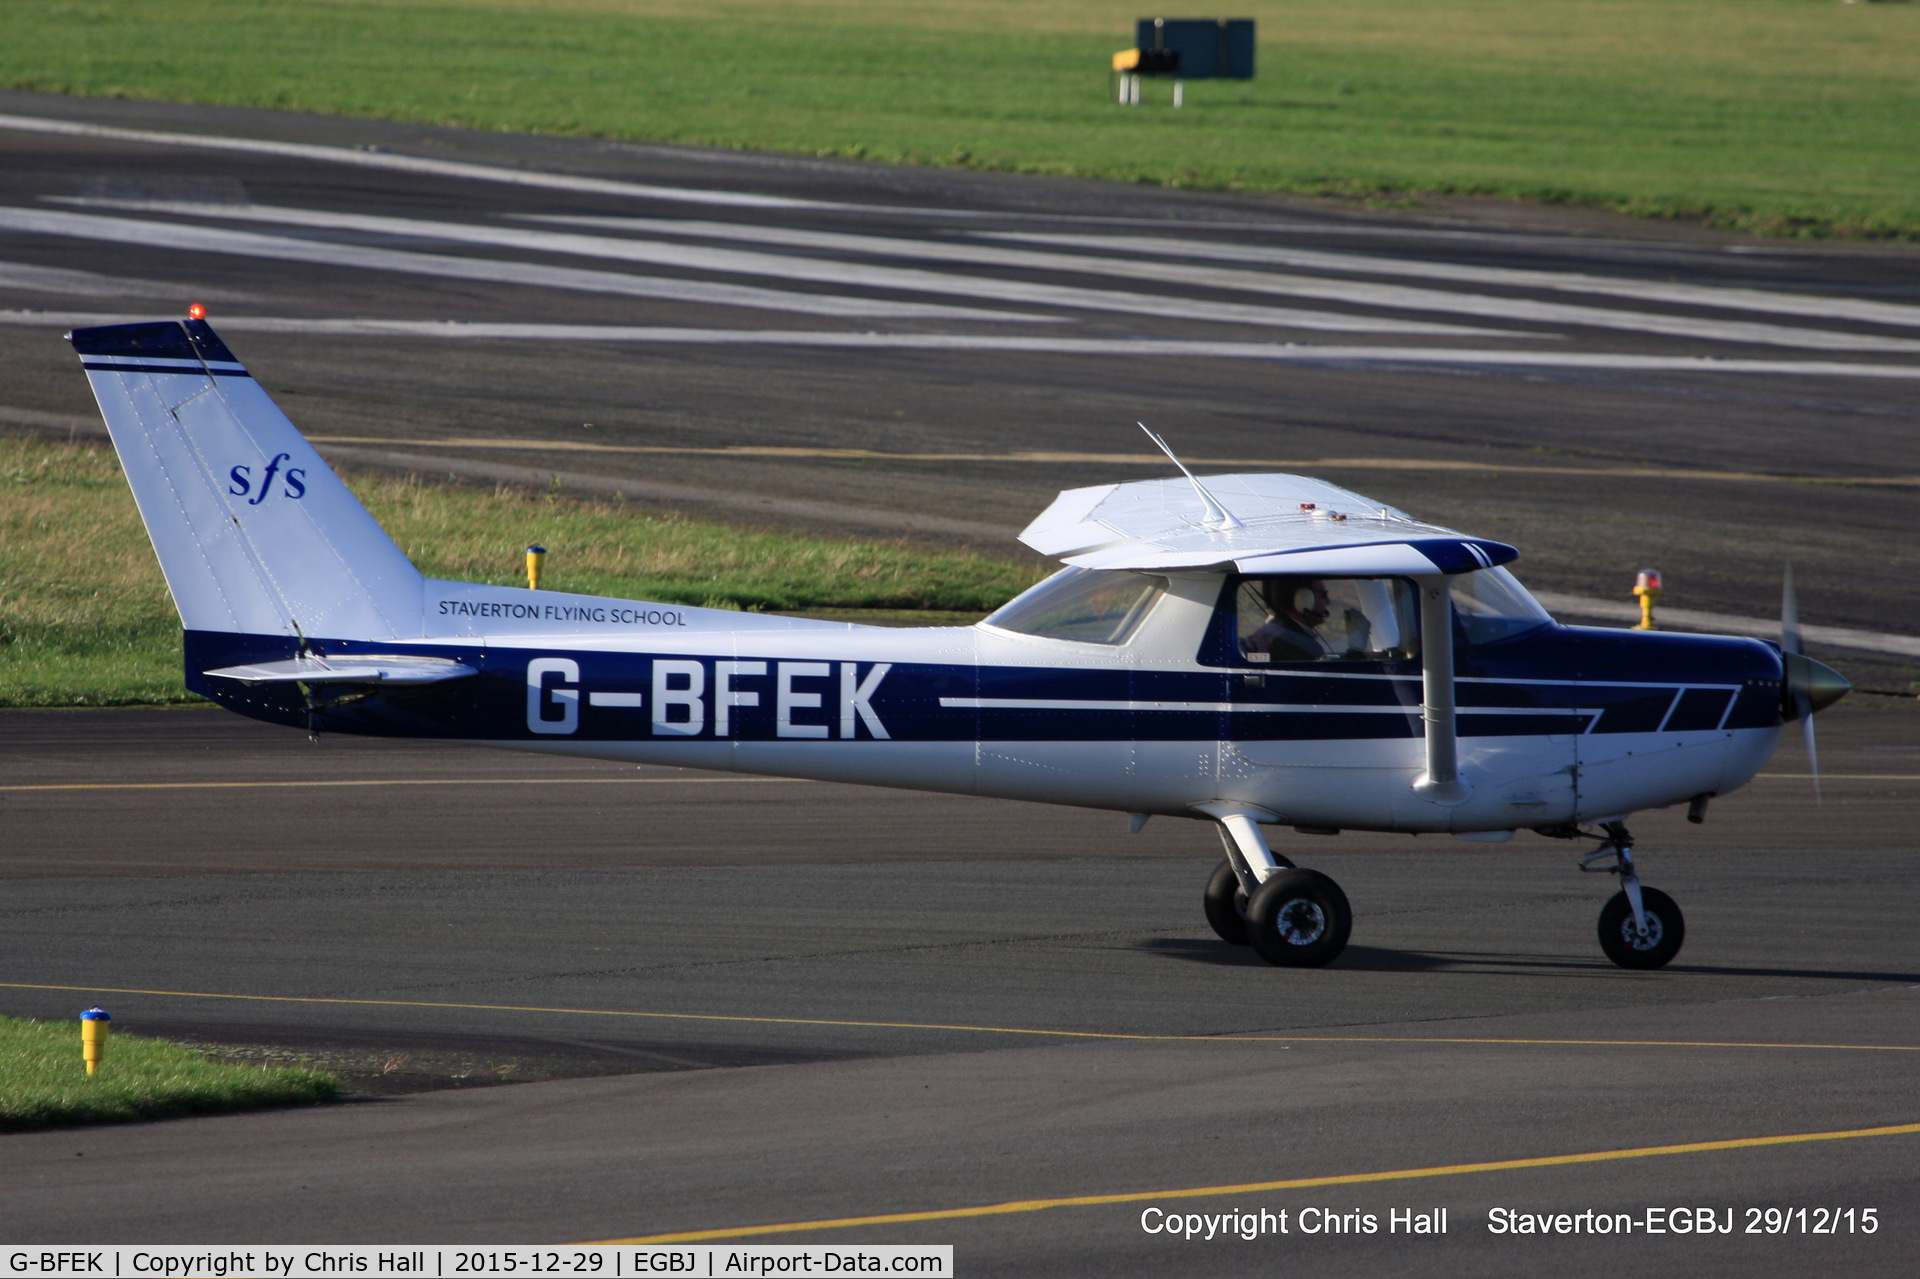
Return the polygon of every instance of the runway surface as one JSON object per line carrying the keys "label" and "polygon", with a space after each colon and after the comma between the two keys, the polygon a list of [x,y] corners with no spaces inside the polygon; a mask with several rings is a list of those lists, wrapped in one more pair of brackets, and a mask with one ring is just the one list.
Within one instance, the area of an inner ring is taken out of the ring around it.
{"label": "runway surface", "polygon": [[[1204,825],[1159,819],[1131,838],[1115,814],[334,737],[320,741],[209,710],[0,713],[6,830],[0,1006],[57,1018],[98,999],[126,1030],[389,1064],[404,1087],[467,1085],[311,1111],[5,1137],[6,1240],[598,1240],[964,1209],[1063,1196],[1150,1196],[1117,1203],[765,1236],[765,1240],[953,1241],[967,1273],[1230,1273],[1266,1257],[1373,1273],[1590,1273],[1623,1264],[1749,1275],[1844,1264],[1867,1274],[1899,1274],[1914,1240],[1910,1164],[1919,1133],[1178,1200],[1154,1192],[1912,1124],[1920,1042],[1911,812],[1920,784],[1920,711],[1888,699],[1823,715],[1824,804],[1793,750],[1696,828],[1671,811],[1637,819],[1644,873],[1688,911],[1688,948],[1663,973],[1627,974],[1598,955],[1592,921],[1611,883],[1577,874],[1573,846],[1528,835],[1497,849],[1429,837],[1291,838],[1288,853],[1340,879],[1357,906],[1353,946],[1328,971],[1275,971],[1210,937],[1197,892],[1217,853]],[[1518,1240],[1487,1233],[1487,1212],[1751,1205],[1880,1206],[1877,1235]],[[1446,1239],[1377,1235],[1176,1243],[1141,1232],[1140,1212],[1450,1209]]]}
{"label": "runway surface", "polygon": [[[952,1241],[967,1273],[1240,1273],[1254,1265],[1420,1274],[1907,1272],[1914,1247],[1913,1132],[1659,1153],[1670,1146],[1898,1128],[1918,1122],[1913,804],[1920,789],[1920,712],[1911,698],[1856,696],[1820,717],[1825,801],[1816,804],[1797,745],[1694,828],[1675,810],[1636,818],[1643,872],[1687,910],[1688,947],[1660,974],[1622,973],[1599,956],[1593,920],[1612,883],[1576,872],[1574,846],[1525,835],[1499,848],[1430,837],[1297,839],[1287,853],[1338,878],[1357,907],[1353,946],[1330,970],[1281,973],[1210,938],[1198,902],[1219,849],[1205,826],[1015,804],[294,734],[208,711],[0,713],[0,1011],[56,1018],[104,1001],[121,1025],[251,1054],[306,1052],[346,1066],[371,1099],[335,1108],[0,1138],[6,1241],[585,1240],[786,1225],[765,1239]],[[1161,474],[1130,424],[1143,418],[1208,469],[1306,469],[1437,520],[1521,545],[1528,584],[1579,598],[1623,598],[1636,568],[1661,566],[1675,607],[1766,618],[1791,557],[1808,623],[1916,636],[1920,259],[1910,248],[1761,243],[1621,220],[1456,206],[1422,218],[1275,200],[194,108],[0,95],[0,426],[65,435],[98,421],[61,330],[105,318],[175,314],[195,299],[287,412],[339,462],[548,483],[772,526],[967,543],[1016,555],[1011,535],[1061,487]],[[1682,1205],[1737,1210],[1735,1235],[1496,1237],[1489,1210],[1633,1212]],[[1141,1230],[1143,1209],[1377,1211],[1379,1233],[1177,1241]],[[1874,1234],[1745,1234],[1744,1207],[1879,1209]],[[1817,648],[1862,684],[1904,693],[1920,664],[1894,650]],[[1446,1237],[1388,1234],[1387,1209],[1445,1207]],[[1365,1173],[1383,1181],[1173,1195]],[[1634,1157],[1526,1168],[1474,1166],[1610,1152]],[[797,1230],[897,1213],[909,1221]]]}
{"label": "runway surface", "polygon": [[[764,524],[968,543],[1020,556],[1012,535],[1061,488],[1164,472],[1132,424],[1145,419],[1205,469],[1307,469],[1431,519],[1519,544],[1529,585],[1590,599],[1624,600],[1637,568],[1665,570],[1671,606],[1763,618],[1776,615],[1783,562],[1796,562],[1806,622],[1916,636],[1920,462],[1910,442],[1920,364],[1920,255],[1911,247],[1760,242],[1614,217],[1455,201],[1425,219],[1276,199],[569,139],[544,139],[263,112],[0,93],[0,424],[63,433],[98,421],[61,330],[100,318],[176,314],[195,299],[294,420],[340,462],[548,484]],[[1894,689],[1920,678],[1920,659],[1851,653],[1857,678]]]}

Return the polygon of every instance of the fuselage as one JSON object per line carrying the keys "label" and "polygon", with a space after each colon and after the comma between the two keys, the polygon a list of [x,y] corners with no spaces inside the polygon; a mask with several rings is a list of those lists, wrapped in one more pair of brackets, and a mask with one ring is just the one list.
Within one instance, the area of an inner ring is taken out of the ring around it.
{"label": "fuselage", "polygon": [[1053,802],[1136,813],[1194,815],[1196,805],[1226,803],[1263,808],[1285,823],[1315,829],[1496,832],[1597,820],[1744,786],[1771,756],[1780,732],[1782,663],[1776,647],[1757,640],[1569,627],[1549,622],[1487,644],[1459,635],[1455,651],[1460,769],[1472,792],[1464,801],[1436,804],[1413,789],[1425,763],[1419,659],[1252,664],[1239,658],[1222,630],[1231,577],[1217,572],[1179,574],[1124,644],[1101,644],[1016,633],[999,627],[899,628],[847,625],[454,583],[428,582],[428,635],[413,641],[306,640],[308,651],[335,658],[378,652],[448,657],[478,671],[474,677],[415,687],[359,688],[344,698],[282,684],[248,686],[201,671],[296,656],[300,643],[284,637],[189,631],[188,678],[194,690],[248,716],[330,732],[427,737],[601,758]]}

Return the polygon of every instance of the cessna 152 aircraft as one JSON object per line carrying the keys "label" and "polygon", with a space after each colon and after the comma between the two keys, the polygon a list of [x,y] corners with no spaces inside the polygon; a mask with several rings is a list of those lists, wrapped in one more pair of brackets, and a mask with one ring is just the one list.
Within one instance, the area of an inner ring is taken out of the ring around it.
{"label": "cessna 152 aircraft", "polygon": [[1622,886],[1599,916],[1600,947],[1622,967],[1659,968],[1681,948],[1684,917],[1669,897],[1638,882],[1625,818],[1639,809],[1688,803],[1692,819],[1767,763],[1785,722],[1809,717],[1848,691],[1842,676],[1800,654],[1789,594],[1782,646],[1751,639],[1568,627],[1555,623],[1505,568],[1515,549],[1432,525],[1320,480],[1277,473],[1155,480],[1067,490],[1024,531],[1024,543],[1068,565],[973,627],[892,629],[426,579],[200,319],[80,329],[72,334],[182,618],[188,687],[242,715],[316,731],[408,736],[593,757],[1052,802],[1129,813],[1134,830],[1155,813],[1215,822],[1227,855],[1204,890],[1205,913],[1217,934],[1282,966],[1325,965],[1347,944],[1352,911],[1335,882],[1276,853],[1261,828],[1430,832],[1500,842],[1519,829],[1599,841],[1582,866],[1618,874]]}

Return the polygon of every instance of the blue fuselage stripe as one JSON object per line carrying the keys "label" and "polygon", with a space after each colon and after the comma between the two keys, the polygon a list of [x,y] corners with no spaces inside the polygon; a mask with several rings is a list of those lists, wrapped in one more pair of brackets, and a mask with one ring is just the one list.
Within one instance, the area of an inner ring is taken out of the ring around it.
{"label": "blue fuselage stripe", "polygon": [[[895,662],[847,661],[751,654],[664,654],[507,647],[491,642],[483,649],[456,644],[408,646],[407,653],[455,659],[480,670],[475,678],[407,689],[377,689],[367,698],[310,712],[334,731],[502,740],[560,736],[587,742],[663,737],[740,740],[1051,741],[1265,741],[1403,739],[1422,735],[1419,682],[1398,671],[1375,671],[1376,678],[1336,678],[1310,670],[1130,670]],[[1770,672],[1752,660],[1743,685],[1727,685],[1728,671],[1695,671],[1647,683],[1543,680],[1531,672],[1509,684],[1488,668],[1459,683],[1457,731],[1462,738],[1658,732],[1671,719],[1671,732],[1768,727],[1780,723],[1776,657]],[[190,631],[187,656],[192,688],[239,711],[283,722],[306,724],[310,713],[297,687],[239,686],[197,672],[292,657],[294,640]],[[377,650],[366,644],[314,641],[315,650],[340,659]],[[1765,653],[1740,641],[1727,641],[1735,658]],[[721,662],[730,699],[720,715]]]}

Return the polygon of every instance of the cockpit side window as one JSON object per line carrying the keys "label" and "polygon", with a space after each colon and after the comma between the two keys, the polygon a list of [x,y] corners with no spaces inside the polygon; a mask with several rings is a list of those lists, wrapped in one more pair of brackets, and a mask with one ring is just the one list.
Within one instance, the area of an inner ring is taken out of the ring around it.
{"label": "cockpit side window", "polygon": [[983,624],[1010,631],[1047,638],[1108,645],[1125,644],[1166,592],[1167,579],[1133,571],[1067,568],[1028,590],[986,618]]}
{"label": "cockpit side window", "polygon": [[1255,664],[1407,659],[1419,655],[1419,629],[1416,594],[1411,583],[1399,578],[1324,578],[1305,576],[1271,576],[1241,578],[1233,595],[1238,659]]}

